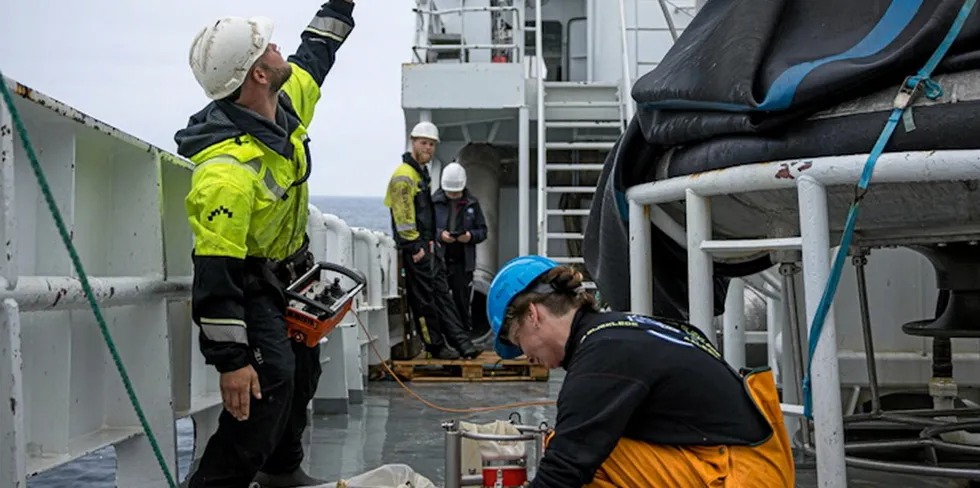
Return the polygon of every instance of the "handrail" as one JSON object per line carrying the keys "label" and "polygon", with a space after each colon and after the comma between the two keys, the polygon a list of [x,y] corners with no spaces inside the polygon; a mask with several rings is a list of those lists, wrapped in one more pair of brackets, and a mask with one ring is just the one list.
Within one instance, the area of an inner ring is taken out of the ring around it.
{"label": "handrail", "polygon": [[622,58],[623,76],[623,91],[621,95],[620,100],[624,107],[626,115],[627,126],[634,116],[634,108],[632,103],[630,103],[631,96],[630,95],[632,85],[630,73],[628,50],[627,29],[625,10],[625,0],[619,0],[619,9],[621,28]]}
{"label": "handrail", "polygon": [[[515,63],[522,62],[524,57],[523,39],[524,31],[523,8],[515,5],[503,6],[484,6],[458,7],[439,9],[432,0],[416,0],[416,5],[412,10],[417,16],[416,39],[411,49],[417,62],[426,63],[428,58],[427,53],[424,59],[419,51],[460,51],[460,61],[464,62],[465,57],[463,53],[469,50],[496,50],[509,52],[512,58],[508,62]],[[513,37],[513,42],[505,43],[483,43],[469,44],[465,42],[465,23],[461,21],[459,34],[461,42],[454,44],[444,44],[432,45],[429,41],[428,36],[433,30],[432,25],[441,25],[436,31],[445,30],[440,16],[447,14],[458,14],[462,20],[462,14],[479,12],[508,12],[512,13]]]}
{"label": "handrail", "polygon": [[488,11],[492,12],[497,11],[517,11],[519,8],[515,6],[480,6],[476,7],[459,7],[443,9],[439,9],[425,10],[418,7],[411,9],[415,12],[421,14],[435,15],[455,13],[459,14],[467,12],[477,12]]}
{"label": "handrail", "polygon": [[545,196],[545,189],[547,185],[546,164],[546,137],[545,126],[544,79],[546,67],[543,56],[542,19],[542,0],[535,0],[535,58],[537,66],[536,75],[537,146],[537,167],[538,171],[537,186],[537,217],[538,254],[543,256],[547,255],[547,249],[548,239],[545,231],[547,218],[546,211],[547,200]]}

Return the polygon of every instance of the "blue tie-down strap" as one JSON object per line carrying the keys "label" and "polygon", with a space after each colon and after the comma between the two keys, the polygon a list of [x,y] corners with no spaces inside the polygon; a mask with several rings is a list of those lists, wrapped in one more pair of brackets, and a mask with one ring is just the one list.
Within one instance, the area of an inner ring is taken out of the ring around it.
{"label": "blue tie-down strap", "polygon": [[804,417],[812,419],[812,402],[811,373],[812,359],[815,353],[827,315],[838,285],[844,263],[852,238],[860,203],[867,191],[877,160],[909,105],[921,87],[928,98],[933,99],[939,98],[943,93],[942,87],[929,77],[955,40],[977,0],[966,0],[946,36],[920,71],[904,80],[895,99],[895,107],[867,159],[860,179],[855,190],[855,197],[851,204],[839,246],[824,290],[809,330],[807,366],[803,381],[804,407]]}

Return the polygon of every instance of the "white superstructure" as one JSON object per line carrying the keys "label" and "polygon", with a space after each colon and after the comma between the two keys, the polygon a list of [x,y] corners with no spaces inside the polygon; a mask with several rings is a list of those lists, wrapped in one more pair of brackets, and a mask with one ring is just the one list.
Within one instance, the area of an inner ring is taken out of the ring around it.
{"label": "white superstructure", "polygon": [[413,62],[403,65],[403,104],[407,128],[422,119],[436,122],[443,134],[432,178],[437,182],[438,164],[458,159],[463,166],[487,166],[489,182],[470,178],[478,198],[500,202],[499,209],[490,208],[491,241],[478,263],[477,290],[482,292],[499,262],[531,251],[568,263],[580,264],[584,222],[604,158],[635,109],[628,94],[634,80],[654,67],[673,42],[671,30],[681,31],[694,15],[693,0],[633,0],[601,2],[597,0],[417,0],[415,10],[417,21]]}

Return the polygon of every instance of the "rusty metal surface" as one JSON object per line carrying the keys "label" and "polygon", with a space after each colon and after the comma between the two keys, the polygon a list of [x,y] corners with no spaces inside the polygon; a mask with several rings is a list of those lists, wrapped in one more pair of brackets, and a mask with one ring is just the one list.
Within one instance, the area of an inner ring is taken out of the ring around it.
{"label": "rusty metal surface", "polygon": [[[158,154],[162,161],[188,169],[193,169],[193,164],[177,155],[164,150],[97,119],[74,108],[69,105],[5,76],[3,82],[22,100],[29,103],[15,104],[20,112],[36,108],[43,109],[70,120],[85,127],[127,143],[141,150],[154,154]],[[13,129],[8,127],[0,127],[0,131],[7,131]]]}

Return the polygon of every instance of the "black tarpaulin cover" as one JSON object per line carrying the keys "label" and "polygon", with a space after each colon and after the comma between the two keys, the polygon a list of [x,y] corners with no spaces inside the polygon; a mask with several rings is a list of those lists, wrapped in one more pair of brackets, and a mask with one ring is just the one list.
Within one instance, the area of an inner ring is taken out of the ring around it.
{"label": "black tarpaulin cover", "polygon": [[[924,65],[948,31],[963,4],[963,0],[708,0],[659,65],[636,81],[631,94],[637,104],[637,114],[606,159],[588,221],[584,246],[585,263],[604,300],[615,309],[630,309],[629,276],[628,213],[624,192],[628,187],[653,180],[657,162],[667,149],[674,148],[669,177],[743,164],[778,159],[870,151],[887,118],[886,112],[858,115],[837,120],[806,121],[814,113],[890,87],[896,88]],[[688,308],[686,251],[654,226],[651,252],[654,269],[654,311],[658,314],[686,318]],[[931,120],[943,120],[943,110],[953,105],[929,106],[930,118],[917,122],[917,131],[906,135],[900,125],[886,151],[955,147],[980,147],[972,126],[959,137],[924,126]],[[935,74],[980,68],[980,19],[975,8]],[[767,269],[772,264],[768,257],[745,264],[715,263],[715,314],[722,313],[728,277],[743,276]],[[976,126],[975,105],[959,115]]]}

